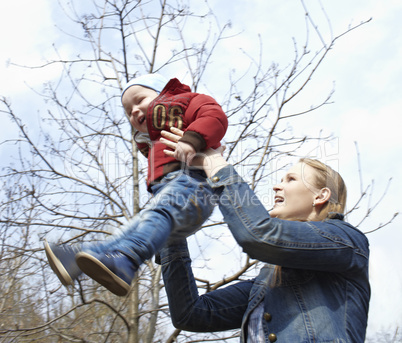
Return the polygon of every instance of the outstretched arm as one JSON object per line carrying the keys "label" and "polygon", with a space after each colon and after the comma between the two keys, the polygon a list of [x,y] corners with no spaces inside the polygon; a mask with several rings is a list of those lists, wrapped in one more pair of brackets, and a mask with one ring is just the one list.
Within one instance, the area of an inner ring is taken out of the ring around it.
{"label": "outstretched arm", "polygon": [[[205,154],[197,155],[192,164],[204,169],[213,188],[222,188],[220,195],[219,207],[235,239],[245,252],[253,258],[265,262],[290,268],[307,269],[338,272],[353,272],[367,263],[368,255],[368,246],[367,239],[361,232],[338,218],[319,222],[306,222],[283,220],[270,217],[269,213],[249,186],[225,160],[218,151],[208,149]],[[180,137],[180,131],[172,130],[172,134],[162,134],[166,138],[171,140],[169,147],[175,149],[176,143]],[[164,153],[172,153],[171,150]]]}
{"label": "outstretched arm", "polygon": [[168,299],[172,322],[175,327],[183,330],[197,332],[208,332],[221,331],[240,328],[244,314],[247,308],[249,295],[253,282],[251,281],[243,281],[199,296],[198,290],[191,267],[191,262],[186,242],[184,239],[182,242],[169,244],[160,251],[161,262],[164,282]]}

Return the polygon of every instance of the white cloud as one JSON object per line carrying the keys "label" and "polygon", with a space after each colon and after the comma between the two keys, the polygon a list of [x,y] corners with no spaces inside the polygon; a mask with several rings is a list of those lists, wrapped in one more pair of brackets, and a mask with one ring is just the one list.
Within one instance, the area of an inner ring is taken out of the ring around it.
{"label": "white cloud", "polygon": [[11,94],[25,92],[27,91],[26,83],[33,86],[40,84],[49,79],[50,70],[34,70],[16,67],[8,64],[11,62],[16,64],[27,65],[31,66],[43,63],[51,48],[56,35],[52,19],[50,0],[39,0],[34,2],[27,0],[9,1],[0,3],[0,30],[2,33],[2,47],[0,51],[0,72],[3,80],[0,84],[0,94],[10,96]]}

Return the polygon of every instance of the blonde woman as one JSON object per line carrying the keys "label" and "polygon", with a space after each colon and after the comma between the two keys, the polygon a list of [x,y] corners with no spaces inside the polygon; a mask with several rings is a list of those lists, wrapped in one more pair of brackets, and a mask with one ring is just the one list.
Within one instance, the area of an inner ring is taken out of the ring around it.
{"label": "blonde woman", "polygon": [[[219,192],[219,207],[234,237],[243,250],[252,257],[266,263],[256,278],[248,281],[242,281],[200,296],[192,272],[186,239],[168,244],[160,253],[164,279],[173,323],[176,327],[187,331],[208,332],[241,328],[241,342],[364,342],[366,329],[370,291],[368,276],[369,247],[365,234],[343,220],[346,197],[346,188],[340,175],[329,167],[316,160],[302,159],[285,173],[280,183],[274,186],[275,196],[275,207],[268,213],[250,188],[218,152],[209,150],[204,158],[199,158],[196,162],[202,165],[208,177],[208,183]],[[171,156],[180,156],[174,149],[183,132],[172,129],[171,133],[164,131],[162,140],[170,149],[164,152]]]}

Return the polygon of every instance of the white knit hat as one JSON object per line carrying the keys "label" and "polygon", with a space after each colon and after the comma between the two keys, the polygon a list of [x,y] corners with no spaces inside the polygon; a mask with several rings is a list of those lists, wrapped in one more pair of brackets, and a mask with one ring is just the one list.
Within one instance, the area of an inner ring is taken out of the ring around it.
{"label": "white knit hat", "polygon": [[126,90],[132,86],[137,85],[149,88],[154,90],[158,93],[160,93],[166,85],[167,84],[169,80],[162,76],[163,75],[158,74],[154,73],[156,74],[148,74],[137,77],[128,82],[124,88],[121,97],[122,97]]}

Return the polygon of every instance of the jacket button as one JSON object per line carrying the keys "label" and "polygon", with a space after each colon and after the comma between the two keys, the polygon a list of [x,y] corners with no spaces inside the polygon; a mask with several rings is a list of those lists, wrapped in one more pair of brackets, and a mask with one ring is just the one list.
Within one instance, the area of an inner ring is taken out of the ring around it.
{"label": "jacket button", "polygon": [[269,322],[272,320],[272,315],[266,312],[263,316],[266,321]]}
{"label": "jacket button", "polygon": [[217,182],[221,179],[217,176],[216,176],[212,178],[212,182],[216,183]]}
{"label": "jacket button", "polygon": [[272,334],[269,334],[268,338],[270,342],[276,342],[277,340],[277,336],[275,334],[271,333]]}

